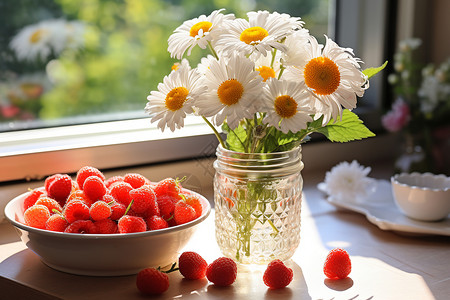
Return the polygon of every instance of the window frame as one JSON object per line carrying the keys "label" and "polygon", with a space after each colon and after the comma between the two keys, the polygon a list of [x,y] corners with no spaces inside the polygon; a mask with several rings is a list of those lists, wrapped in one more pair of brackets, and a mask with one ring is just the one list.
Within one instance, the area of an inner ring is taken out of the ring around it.
{"label": "window frame", "polygon": [[[172,133],[168,130],[162,133],[150,123],[149,117],[141,119],[68,126],[0,133],[0,182],[27,180],[40,180],[46,176],[56,173],[74,173],[83,165],[91,165],[101,169],[109,169],[159,163],[214,155],[217,140],[209,127],[202,122],[201,118],[187,119],[185,127]],[[385,37],[387,22],[387,0],[374,1],[366,0],[330,0],[330,22],[335,22],[335,31],[328,34],[341,46],[353,48],[356,55],[364,61],[366,66],[377,66],[384,62],[387,44]],[[383,75],[371,79],[371,87],[361,101],[369,104],[364,107],[358,108],[357,112],[372,131],[378,129],[385,80]],[[373,26],[374,18],[381,19],[381,24]],[[374,12],[379,12],[378,18]]]}

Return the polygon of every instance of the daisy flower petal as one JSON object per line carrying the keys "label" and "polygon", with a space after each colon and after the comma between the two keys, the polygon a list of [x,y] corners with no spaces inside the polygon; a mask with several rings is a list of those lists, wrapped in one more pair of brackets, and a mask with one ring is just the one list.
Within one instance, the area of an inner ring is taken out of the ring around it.
{"label": "daisy flower petal", "polygon": [[310,115],[314,113],[308,101],[308,96],[305,91],[303,82],[292,82],[279,80],[270,78],[267,82],[267,84],[264,88],[263,105],[263,109],[267,114],[263,121],[264,123],[279,129],[284,133],[288,133],[290,131],[294,133],[307,128],[307,123],[312,121],[312,117]]}
{"label": "daisy flower petal", "polygon": [[234,15],[232,14],[225,15],[221,13],[224,9],[223,9],[213,11],[209,16],[202,15],[197,18],[185,21],[182,25],[177,28],[168,40],[168,50],[173,58],[181,59],[186,51],[188,56],[194,47],[198,45],[200,48],[205,49],[210,42],[221,33],[221,27],[223,22],[234,19]]}
{"label": "daisy flower petal", "polygon": [[261,55],[266,56],[273,48],[285,51],[288,49],[280,41],[289,35],[293,33],[295,29],[300,29],[303,23],[299,18],[293,18],[286,14],[270,13],[268,11],[248,12],[248,21],[244,19],[237,19],[225,23],[228,28],[227,32],[223,32],[215,46],[219,51],[226,52],[237,51],[244,55],[249,55],[253,53],[258,56]]}
{"label": "daisy flower petal", "polygon": [[326,46],[322,49],[315,38],[311,36],[308,44],[303,48],[307,50],[304,53],[305,60],[298,59],[295,66],[289,66],[283,75],[285,80],[300,81],[304,82],[309,92],[311,101],[315,102],[314,106],[318,111],[316,118],[324,115],[323,124],[326,124],[332,117],[335,121],[342,116],[342,107],[351,110],[356,107],[357,100],[356,96],[361,97],[368,86],[367,76],[363,74],[360,68],[361,61],[353,56],[352,49],[340,47],[326,36]]}
{"label": "daisy flower petal", "polygon": [[206,117],[212,117],[212,121],[216,126],[220,126],[225,120],[230,128],[235,129],[243,118],[252,118],[257,111],[258,101],[263,85],[262,79],[254,69],[254,63],[249,59],[233,51],[230,57],[222,57],[218,60],[210,56],[206,63],[209,67],[204,75],[205,79],[205,84],[209,90],[195,101],[194,106],[198,109],[198,113]]}
{"label": "daisy flower petal", "polygon": [[148,101],[145,108],[145,112],[151,116],[151,123],[159,121],[157,127],[164,131],[166,126],[172,131],[180,128],[184,126],[184,119],[187,114],[193,113],[192,103],[193,99],[204,93],[206,88],[203,84],[200,76],[195,69],[191,70],[189,66],[182,64],[178,70],[172,71],[169,75],[164,77],[163,82],[158,85],[158,91],[154,91],[147,97]]}

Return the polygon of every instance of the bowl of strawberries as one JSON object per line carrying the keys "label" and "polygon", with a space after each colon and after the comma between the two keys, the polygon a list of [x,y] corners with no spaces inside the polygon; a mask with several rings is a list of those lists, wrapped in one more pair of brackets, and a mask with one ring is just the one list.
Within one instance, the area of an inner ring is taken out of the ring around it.
{"label": "bowl of strawberries", "polygon": [[66,174],[56,174],[46,178],[44,186],[24,193],[11,200],[5,208],[5,216],[18,230],[21,239],[29,249],[36,253],[45,264],[57,270],[73,274],[95,276],[116,276],[136,274],[144,268],[151,267],[166,266],[175,262],[177,258],[198,227],[210,214],[211,207],[208,200],[196,192],[183,188],[179,180],[172,178],[167,178],[157,182],[152,182],[141,174],[131,173],[105,178],[104,174],[95,167],[86,166],[78,170],[75,179]]}

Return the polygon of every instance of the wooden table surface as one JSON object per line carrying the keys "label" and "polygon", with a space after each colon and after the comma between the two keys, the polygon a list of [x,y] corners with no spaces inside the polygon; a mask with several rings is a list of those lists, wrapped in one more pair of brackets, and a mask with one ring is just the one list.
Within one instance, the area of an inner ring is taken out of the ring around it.
{"label": "wooden table surface", "polygon": [[[286,263],[294,270],[294,280],[286,289],[270,290],[263,284],[262,277],[265,267],[249,267],[239,266],[237,281],[230,287],[218,288],[204,280],[190,281],[184,280],[178,272],[169,274],[171,288],[159,299],[357,299],[426,299],[450,299],[450,238],[446,236],[418,236],[404,235],[390,231],[384,231],[369,222],[363,215],[348,211],[338,210],[328,203],[315,186],[320,180],[319,176],[312,176],[305,179],[304,196],[302,206],[301,241],[298,249],[291,260]],[[144,299],[135,286],[135,276],[109,277],[93,277],[72,275],[53,270],[42,263],[39,258],[22,243],[11,225],[5,223],[0,225],[0,299]],[[195,235],[184,250],[197,251],[209,262],[221,255],[214,238],[214,212],[200,225]],[[327,280],[323,274],[322,267],[328,251],[335,247],[343,247],[350,253],[353,267],[349,278],[342,280]]]}

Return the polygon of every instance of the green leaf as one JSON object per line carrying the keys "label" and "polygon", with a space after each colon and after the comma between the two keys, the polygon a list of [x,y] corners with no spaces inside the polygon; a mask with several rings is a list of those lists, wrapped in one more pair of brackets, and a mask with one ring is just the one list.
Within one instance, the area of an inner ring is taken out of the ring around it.
{"label": "green leaf", "polygon": [[368,68],[362,71],[364,75],[368,76],[368,80],[369,79],[384,69],[387,65],[388,61],[385,61],[385,63],[379,67],[373,68]]}
{"label": "green leaf", "polygon": [[325,135],[330,141],[335,142],[347,142],[375,136],[363,123],[356,114],[346,109],[343,113],[342,119],[334,123],[333,119],[325,126],[316,130],[316,131]]}
{"label": "green leaf", "polygon": [[225,121],[222,126],[222,130],[227,134],[226,142],[228,149],[233,151],[240,152],[247,152],[243,143],[246,141],[247,137],[247,133],[245,129],[241,126],[238,126],[236,129],[232,130],[229,127]]}

